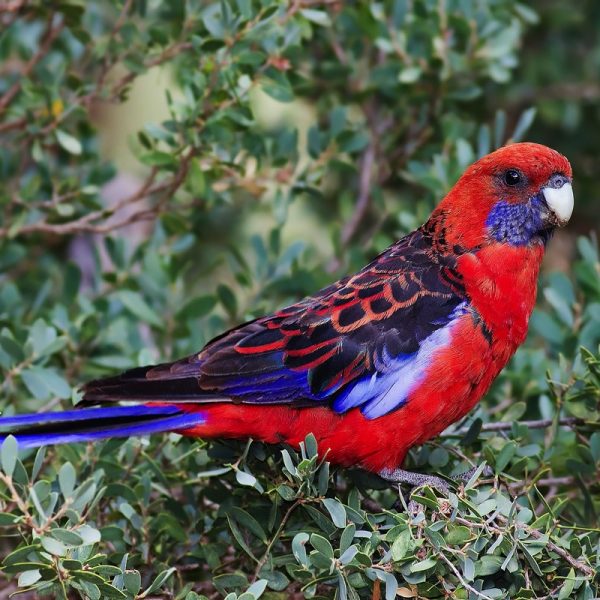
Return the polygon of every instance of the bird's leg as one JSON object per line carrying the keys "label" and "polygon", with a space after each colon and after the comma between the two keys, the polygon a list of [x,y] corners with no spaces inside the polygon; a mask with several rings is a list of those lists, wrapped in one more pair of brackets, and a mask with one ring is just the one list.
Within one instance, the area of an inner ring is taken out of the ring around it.
{"label": "bird's leg", "polygon": [[399,484],[406,484],[412,487],[419,487],[425,485],[429,485],[443,494],[447,495],[450,489],[447,482],[441,478],[433,475],[428,475],[405,470],[397,468],[398,469],[385,469],[379,472],[380,477],[392,483]]}
{"label": "bird's leg", "polygon": [[[379,472],[380,477],[392,483],[399,484],[406,484],[413,488],[428,485],[445,495],[448,495],[450,488],[447,481],[437,476],[418,473],[397,468],[398,469],[385,469]],[[467,483],[476,471],[479,467],[474,467],[450,478],[458,483]],[[485,476],[493,475],[493,471],[488,467],[484,467],[482,474]]]}

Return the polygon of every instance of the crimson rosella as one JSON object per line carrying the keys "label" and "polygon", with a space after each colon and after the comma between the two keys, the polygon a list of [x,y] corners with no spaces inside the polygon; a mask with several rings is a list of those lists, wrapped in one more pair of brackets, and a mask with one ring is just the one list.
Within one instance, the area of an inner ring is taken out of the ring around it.
{"label": "crimson rosella", "polygon": [[288,443],[296,448],[310,431],[333,464],[362,467],[394,481],[406,480],[400,467],[409,447],[428,440],[465,415],[476,404],[527,335],[528,321],[535,304],[537,277],[546,244],[557,226],[567,223],[573,210],[572,173],[568,159],[550,148],[532,143],[519,143],[501,148],[472,164],[423,225],[388,248],[363,269],[274,314],[242,324],[212,340],[200,352],[171,363],[133,369],[116,376],[91,382],[84,386],[83,404],[102,406],[61,412],[0,418],[0,433],[13,433],[24,447],[171,431],[204,438],[252,438],[269,443]]}

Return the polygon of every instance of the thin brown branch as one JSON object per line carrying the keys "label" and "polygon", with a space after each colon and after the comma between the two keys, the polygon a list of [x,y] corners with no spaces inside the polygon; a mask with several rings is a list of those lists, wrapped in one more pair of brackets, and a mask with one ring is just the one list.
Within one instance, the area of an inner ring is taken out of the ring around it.
{"label": "thin brown branch", "polygon": [[[595,576],[595,571],[588,565],[583,562],[576,559],[568,552],[551,541],[549,539],[546,543],[548,549],[556,553],[569,563],[573,568],[590,577]],[[527,532],[533,539],[540,539],[544,537],[544,534],[540,531],[530,528],[526,525],[515,521],[515,525],[519,528]],[[507,524],[508,520],[500,514],[496,517],[500,523]]]}
{"label": "thin brown branch", "polygon": [[361,159],[359,185],[359,193],[354,212],[351,218],[345,225],[342,231],[341,240],[344,246],[352,239],[365,215],[369,204],[372,173],[375,160],[375,143],[372,141],[367,147]]}
{"label": "thin brown branch", "polygon": [[11,476],[5,474],[0,472],[0,479],[5,485],[10,493],[11,499],[17,506],[20,511],[23,515],[26,525],[38,533],[39,529],[36,525],[33,517],[29,511],[27,506],[23,501],[15,487]]}
{"label": "thin brown branch", "polygon": [[[115,203],[112,207],[98,210],[66,223],[55,224],[42,221],[21,227],[16,234],[44,233],[58,235],[70,235],[78,233],[91,233],[104,234],[138,221],[152,219],[163,210],[166,203],[185,180],[191,160],[195,155],[195,150],[191,150],[181,161],[179,168],[173,176],[159,183],[154,183],[158,170],[153,168],[146,180],[136,191]],[[152,208],[146,208],[130,214],[118,220],[107,221],[108,217],[115,215],[124,207],[138,202],[147,197],[156,194],[162,195]],[[8,235],[10,228],[2,228],[0,232],[0,238]],[[104,219],[103,224],[94,222]]]}
{"label": "thin brown branch", "polygon": [[460,573],[448,558],[444,554],[443,552],[440,552],[436,555],[441,558],[452,571],[458,579],[463,587],[470,592],[476,596],[485,600],[492,600],[491,597],[477,590],[466,582]]}
{"label": "thin brown branch", "polygon": [[[531,429],[541,429],[553,426],[556,422],[552,419],[540,419],[542,420],[519,421],[517,423]],[[481,426],[481,431],[502,431],[511,430],[515,422],[512,421],[508,422],[502,422],[486,423]],[[558,424],[561,426],[573,426],[585,424],[585,420],[577,417],[566,417],[559,419]],[[442,437],[452,437],[458,435],[464,435],[469,431],[470,427],[468,426],[442,435]]]}
{"label": "thin brown branch", "polygon": [[0,134],[10,130],[22,128],[27,122],[27,118],[20,118],[5,122],[0,124]]}
{"label": "thin brown branch", "polygon": [[518,481],[509,483],[508,486],[512,489],[519,489],[526,488],[534,483],[536,486],[551,487],[561,485],[570,485],[576,482],[576,478],[572,476],[565,476],[563,477],[555,477],[543,478],[533,482],[529,481]]}
{"label": "thin brown branch", "polygon": [[280,536],[286,524],[292,513],[303,501],[302,499],[297,499],[288,509],[284,515],[277,530],[269,542],[265,551],[265,552],[259,561],[255,570],[253,581],[256,581],[260,573],[260,571],[267,561],[273,546]]}
{"label": "thin brown branch", "polygon": [[[547,548],[559,555],[570,564],[573,568],[590,577],[595,576],[595,571],[588,565],[583,562],[576,559],[568,552],[549,540],[546,542]],[[479,524],[457,516],[456,522],[471,528],[473,527],[484,528],[498,535],[505,533],[500,528],[488,523]],[[540,539],[545,535],[540,531],[529,528],[526,524],[515,521],[511,524],[525,532],[535,539]],[[508,519],[498,513],[495,517],[499,524],[508,525]]]}
{"label": "thin brown branch", "polygon": [[3,112],[13,99],[19,92],[25,79],[29,76],[35,67],[48,53],[52,44],[64,27],[63,21],[53,27],[54,13],[50,13],[46,30],[41,39],[39,48],[25,65],[20,73],[18,78],[13,84],[0,98],[0,114]]}
{"label": "thin brown branch", "polygon": [[[158,66],[174,57],[175,56],[192,48],[192,42],[181,42],[169,47],[159,54],[146,62],[144,66],[148,69]],[[138,73],[131,71],[119,79],[112,87],[110,93],[110,99],[112,100],[116,99],[131,82],[138,77]]]}

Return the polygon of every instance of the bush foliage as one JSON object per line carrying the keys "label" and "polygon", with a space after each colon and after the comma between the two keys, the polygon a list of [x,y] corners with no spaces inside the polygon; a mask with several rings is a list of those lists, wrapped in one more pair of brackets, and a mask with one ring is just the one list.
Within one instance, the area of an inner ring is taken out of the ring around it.
{"label": "bush foliage", "polygon": [[[0,7],[0,361],[3,414],[66,408],[78,401],[77,385],[89,378],[193,352],[221,330],[279,307],[352,270],[422,221],[469,163],[495,147],[523,137],[534,120],[536,99],[504,111],[500,100],[519,92],[529,71],[536,83],[543,79],[532,55],[521,62],[524,35],[540,21],[556,19],[552,10],[511,0],[393,0],[382,2],[276,2],[272,0],[57,2],[9,2]],[[448,499],[425,486],[406,497],[362,472],[332,471],[309,435],[300,452],[253,443],[211,442],[168,435],[20,451],[9,437],[0,450],[0,546],[7,589],[66,598],[341,598],[595,598],[597,594],[600,433],[598,429],[600,386],[600,266],[595,238],[580,237],[570,271],[545,273],[529,339],[479,408],[436,440],[410,452],[409,468],[450,475],[480,465],[467,485],[453,485]],[[111,147],[111,131],[102,115],[127,103],[138,82],[159,68],[169,82],[142,99],[149,104],[166,95],[167,118],[149,122],[128,141],[136,160],[134,189],[116,194],[111,186],[127,169]],[[564,107],[557,98],[535,126],[552,143],[563,110],[583,114],[585,97]],[[494,475],[480,475],[487,463]]]}

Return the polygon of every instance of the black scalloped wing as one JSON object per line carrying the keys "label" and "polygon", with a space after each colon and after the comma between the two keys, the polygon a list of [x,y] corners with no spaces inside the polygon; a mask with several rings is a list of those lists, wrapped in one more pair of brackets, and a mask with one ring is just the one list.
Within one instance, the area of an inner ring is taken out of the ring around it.
{"label": "black scalloped wing", "polygon": [[431,238],[423,230],[417,230],[392,246],[354,276],[345,278],[309,297],[272,315],[243,325],[211,341],[199,355],[174,368],[183,372],[196,371],[202,390],[229,396],[234,400],[251,403],[307,403],[333,399],[337,393],[359,379],[384,372],[393,357],[415,355],[423,340],[448,323],[454,311],[466,298],[461,279],[454,268],[456,257],[433,248]]}

